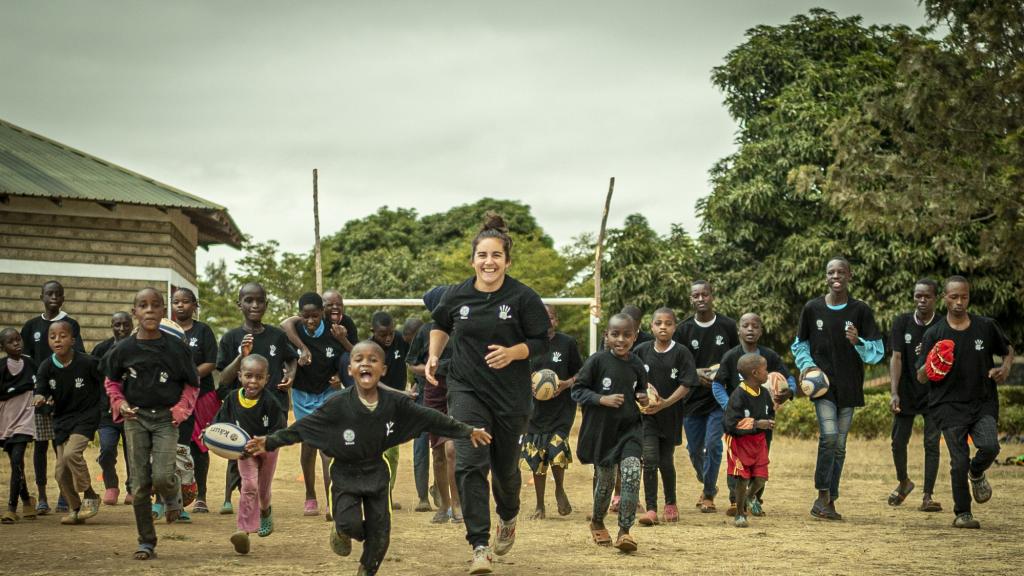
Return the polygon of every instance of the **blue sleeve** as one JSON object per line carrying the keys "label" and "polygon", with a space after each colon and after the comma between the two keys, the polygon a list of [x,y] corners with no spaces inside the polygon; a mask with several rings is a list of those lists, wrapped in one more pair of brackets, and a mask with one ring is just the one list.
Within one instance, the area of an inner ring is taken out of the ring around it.
{"label": "blue sleeve", "polygon": [[876,364],[881,361],[884,355],[884,345],[882,339],[866,340],[859,338],[859,344],[855,345],[854,347],[863,362],[867,364]]}
{"label": "blue sleeve", "polygon": [[729,397],[726,392],[725,387],[722,383],[716,380],[712,384],[712,391],[715,399],[724,411],[728,405]]}
{"label": "blue sleeve", "polygon": [[791,351],[793,354],[797,368],[801,373],[805,369],[816,366],[811,356],[809,342],[800,340],[797,336],[791,346]]}
{"label": "blue sleeve", "polygon": [[797,386],[796,379],[792,376],[787,377],[788,386],[792,393],[795,398],[797,394]]}

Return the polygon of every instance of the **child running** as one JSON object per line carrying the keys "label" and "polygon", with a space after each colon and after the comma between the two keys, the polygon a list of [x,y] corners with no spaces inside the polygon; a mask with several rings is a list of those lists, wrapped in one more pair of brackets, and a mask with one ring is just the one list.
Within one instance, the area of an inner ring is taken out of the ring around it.
{"label": "child running", "polygon": [[52,354],[41,363],[37,373],[34,402],[37,407],[49,403],[53,408],[54,442],[57,446],[56,481],[69,506],[69,512],[60,522],[66,525],[80,524],[98,513],[100,501],[98,495],[91,486],[91,478],[84,452],[97,430],[100,417],[99,405],[103,380],[98,359],[74,349],[73,326],[65,321],[56,321],[49,326],[48,339]]}
{"label": "child running", "polygon": [[[0,331],[0,344],[6,356],[0,361],[0,445],[8,456],[11,468],[9,497],[7,510],[0,518],[0,523],[13,524],[22,519],[36,519],[35,499],[29,495],[25,471],[24,458],[27,446],[33,439],[35,428],[33,401],[36,367],[32,359],[22,354],[23,344],[20,334],[10,327]],[[19,497],[22,503],[22,517],[17,514]]]}
{"label": "child running", "polygon": [[530,519],[544,519],[546,515],[545,504],[546,473],[549,468],[555,481],[555,498],[559,515],[565,516],[571,513],[572,508],[564,487],[564,474],[572,460],[569,444],[569,435],[576,416],[577,406],[569,394],[563,393],[571,388],[582,365],[582,361],[576,340],[571,336],[557,331],[558,317],[554,306],[545,304],[551,326],[548,331],[550,343],[547,353],[531,358],[531,372],[547,369],[553,370],[559,379],[554,398],[544,401],[535,401],[527,432],[522,441],[522,459],[532,470],[537,501],[537,507]]}
{"label": "child running", "polygon": [[734,523],[736,527],[748,527],[748,496],[756,495],[767,481],[769,460],[765,433],[774,427],[774,420],[770,418],[772,396],[762,385],[768,381],[767,359],[756,353],[746,353],[738,360],[738,370],[744,379],[730,396],[723,423],[726,433],[728,476],[736,478],[736,512]]}
{"label": "child running", "polygon": [[646,511],[639,519],[640,525],[649,526],[657,523],[658,474],[660,470],[665,494],[664,520],[668,522],[678,522],[678,509],[676,499],[676,472],[674,462],[674,448],[682,443],[682,417],[677,405],[697,384],[697,375],[692,355],[687,348],[675,342],[672,338],[676,328],[676,315],[672,309],[663,307],[656,310],[652,316],[651,329],[655,340],[642,343],[633,350],[643,363],[647,374],[648,385],[653,387],[657,394],[643,410],[643,477]]}
{"label": "child running", "polygon": [[647,376],[643,364],[630,350],[636,338],[637,330],[631,317],[620,312],[610,319],[605,340],[607,349],[589,357],[580,372],[571,393],[573,399],[583,407],[583,417],[576,454],[583,464],[594,464],[594,502],[590,531],[595,544],[606,546],[613,543],[603,522],[611,500],[616,478],[616,469],[620,469],[622,492],[618,515],[619,531],[613,546],[626,553],[637,550],[637,542],[629,533],[635,519],[640,483],[643,434],[639,405],[648,403],[644,391]]}
{"label": "child running", "polygon": [[[101,468],[105,490],[102,501],[106,505],[116,505],[119,497],[119,479],[116,468],[118,444],[122,442],[122,448],[126,470],[125,488],[126,492],[124,504],[132,504],[132,494],[130,486],[131,472],[127,469],[128,461],[128,444],[124,432],[123,424],[114,422],[105,388],[101,391],[100,406],[100,421],[98,430],[99,442],[99,454],[97,461]],[[97,344],[93,349],[91,355],[101,363],[106,354],[119,342],[127,338],[135,328],[130,314],[122,311],[114,313],[111,318],[112,337]]]}
{"label": "child running", "polygon": [[179,426],[189,418],[198,394],[199,378],[189,349],[184,342],[161,331],[160,323],[167,313],[163,293],[153,288],[146,288],[135,294],[133,310],[139,331],[120,343],[105,357],[106,387],[115,421],[124,421],[130,456],[129,468],[133,471],[133,487],[135,491],[133,502],[139,545],[133,557],[138,560],[148,560],[156,557],[155,550],[157,540],[152,513],[152,493],[154,489],[164,499],[167,523],[175,522],[180,516],[181,509],[179,480],[175,472],[176,448]]}
{"label": "child running", "polygon": [[[239,369],[240,389],[227,396],[214,421],[233,423],[241,428],[252,437],[269,435],[285,427],[281,409],[273,395],[263,393],[268,377],[268,360],[260,355],[251,353],[241,361]],[[238,554],[247,554],[250,550],[249,534],[256,533],[261,537],[269,536],[274,530],[271,502],[271,488],[278,457],[276,450],[252,456],[243,453],[238,463],[241,485],[236,531],[229,539]]]}
{"label": "child running", "polygon": [[308,443],[335,459],[331,468],[334,523],[330,531],[330,546],[337,555],[348,556],[351,552],[351,539],[365,541],[357,575],[376,575],[389,546],[391,523],[390,498],[390,471],[383,454],[387,448],[410,440],[425,430],[444,436],[469,439],[473,445],[488,444],[492,437],[482,428],[473,428],[433,410],[417,405],[411,397],[379,385],[386,370],[383,349],[373,341],[359,342],[352,350],[349,371],[357,384],[333,396],[312,414],[285,429],[266,437],[255,437],[246,448],[254,457],[297,442]]}

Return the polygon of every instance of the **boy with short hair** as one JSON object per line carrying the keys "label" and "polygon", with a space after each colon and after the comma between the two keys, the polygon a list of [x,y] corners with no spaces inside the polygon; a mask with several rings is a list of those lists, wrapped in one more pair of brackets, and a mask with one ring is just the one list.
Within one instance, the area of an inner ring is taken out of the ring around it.
{"label": "boy with short hair", "polygon": [[[116,467],[118,442],[123,442],[122,447],[126,469],[125,492],[125,504],[132,504],[132,494],[130,486],[131,472],[127,469],[128,461],[128,446],[122,423],[114,423],[109,400],[105,388],[101,390],[100,406],[100,420],[98,430],[100,448],[97,462],[101,467],[105,490],[102,501],[106,505],[115,505],[119,497],[119,480]],[[92,351],[92,356],[101,362],[105,356],[116,344],[129,336],[134,328],[131,316],[128,312],[121,311],[113,314],[111,320],[112,337],[97,344]]]}
{"label": "boy with short hair", "polygon": [[338,555],[347,556],[351,553],[351,539],[364,541],[358,574],[370,576],[376,574],[389,546],[391,526],[390,499],[390,469],[382,455],[387,448],[407,441],[424,430],[451,437],[467,438],[474,444],[488,444],[492,438],[483,428],[476,429],[430,409],[416,405],[412,398],[379,384],[386,370],[384,351],[375,341],[362,341],[352,349],[348,370],[357,384],[334,395],[312,414],[288,428],[265,437],[255,437],[247,446],[247,452],[257,455],[299,442],[308,443],[335,459],[331,468],[334,523],[330,532],[331,549]]}
{"label": "boy with short hair", "polygon": [[737,508],[734,523],[735,527],[748,527],[748,496],[756,495],[767,481],[769,460],[766,433],[775,426],[770,414],[772,399],[771,395],[763,386],[768,380],[767,362],[764,356],[756,353],[746,353],[739,360],[737,366],[743,380],[730,396],[723,421],[726,434],[728,474],[736,479],[736,502]]}
{"label": "boy with short hair", "polygon": [[[66,525],[80,524],[97,514],[99,509],[99,496],[93,491],[88,466],[84,458],[84,452],[96,431],[100,417],[99,405],[103,380],[98,361],[93,357],[74,349],[73,328],[70,323],[59,320],[49,324],[48,339],[52,354],[42,362],[37,373],[34,402],[37,407],[46,404],[52,404],[54,423],[54,442],[57,447],[56,480],[70,508],[69,513],[60,522]],[[84,498],[78,496],[83,492]]]}

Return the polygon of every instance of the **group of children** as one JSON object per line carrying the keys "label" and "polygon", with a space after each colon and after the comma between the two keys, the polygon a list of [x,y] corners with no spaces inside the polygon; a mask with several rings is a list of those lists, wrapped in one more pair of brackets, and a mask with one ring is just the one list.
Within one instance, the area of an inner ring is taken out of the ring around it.
{"label": "group of children", "polygon": [[[237,298],[244,322],[216,342],[211,329],[193,318],[199,301],[188,288],[172,294],[170,324],[164,295],[151,287],[137,292],[130,312],[112,316],[113,337],[85,354],[78,324],[63,312],[63,288],[53,280],[42,287],[43,314],[17,330],[0,330],[5,359],[0,368],[0,440],[11,461],[10,497],[3,524],[50,512],[45,488],[48,442],[53,442],[64,524],[81,524],[120,498],[115,464],[119,440],[124,442],[126,503],[133,504],[139,542],[134,558],[144,560],[156,557],[155,519],[189,520],[185,507],[194,498],[193,513],[206,511],[209,460],[201,433],[212,422],[232,422],[253,437],[241,459],[229,462],[222,513],[232,513],[230,494],[240,489],[236,531],[229,539],[238,554],[250,552],[250,533],[268,537],[274,530],[271,488],[279,447],[301,442],[300,462],[306,486],[305,514],[317,517],[316,460],[322,461],[332,551],[348,556],[352,539],[365,541],[358,573],[375,574],[388,548],[399,445],[428,432],[441,508],[433,521],[460,520],[452,439],[464,439],[474,445],[491,443],[491,431],[446,416],[445,356],[426,372],[426,345],[432,322],[401,336],[389,314],[374,314],[370,339],[361,341],[337,291],[303,294],[296,315],[278,327],[262,324],[268,297],[259,283],[243,284]],[[757,313],[745,313],[737,323],[715,311],[711,283],[699,280],[690,287],[694,314],[681,323],[671,308],[658,308],[651,316],[649,333],[640,327],[640,310],[630,306],[609,318],[600,351],[583,361],[574,338],[558,331],[557,311],[548,305],[547,348],[530,358],[530,370],[552,369],[559,378],[553,399],[535,400],[520,442],[521,458],[533,475],[537,501],[533,519],[545,519],[546,476],[551,471],[559,515],[573,511],[564,484],[565,470],[574,459],[568,437],[580,405],[583,417],[575,452],[579,462],[594,465],[593,503],[589,528],[593,542],[628,552],[638,549],[631,527],[679,521],[674,450],[686,438],[690,461],[702,489],[696,508],[713,513],[724,440],[730,507],[737,528],[760,516],[776,409],[797,394],[797,382],[777,352],[759,344],[764,328]],[[914,316],[916,330],[903,317],[893,329],[893,452],[900,484],[889,498],[897,506],[914,487],[906,475],[907,414],[928,412],[926,486],[922,510],[942,509],[932,497],[939,429],[950,445],[958,527],[978,527],[970,512],[969,480],[978,503],[992,496],[984,472],[999,449],[994,442],[993,383],[1005,379],[1014,352],[992,320],[966,314],[970,284],[956,276],[945,287],[949,319],[933,334],[936,283],[919,281],[927,321]],[[843,518],[835,509],[847,435],[855,407],[863,405],[863,364],[879,362],[884,350],[869,307],[847,295],[850,264],[840,257],[827,263],[828,294],[806,305],[792,350],[801,373],[819,367],[831,381],[827,394],[814,400],[820,431],[812,515],[829,521]],[[969,393],[939,379],[921,392],[924,357],[940,337],[959,338],[969,327],[980,352],[958,377],[972,381]],[[98,431],[105,490],[102,497],[93,489],[83,452]],[[36,498],[28,490],[23,459],[29,442],[35,442]],[[431,381],[419,390],[407,390],[406,368]],[[440,286],[423,297],[428,310],[436,309],[446,290]],[[618,512],[618,532],[613,540],[604,522],[609,511]],[[980,453],[971,461],[964,438],[971,434]],[[1004,366],[993,367],[992,353],[1004,356]],[[664,496],[659,515],[659,475]]]}

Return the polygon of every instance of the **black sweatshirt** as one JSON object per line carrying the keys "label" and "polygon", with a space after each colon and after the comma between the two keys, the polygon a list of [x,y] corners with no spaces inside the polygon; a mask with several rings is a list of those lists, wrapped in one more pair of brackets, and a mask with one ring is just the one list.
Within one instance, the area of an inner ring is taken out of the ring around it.
{"label": "black sweatshirt", "polygon": [[[572,389],[572,398],[582,406],[583,418],[577,444],[577,455],[581,463],[603,466],[617,465],[625,457],[642,455],[642,421],[635,394],[645,391],[646,374],[643,364],[632,352],[625,360],[606,350],[590,356],[579,373]],[[615,408],[600,405],[601,396],[623,394],[625,399],[621,407]]]}
{"label": "black sweatshirt", "polygon": [[529,359],[518,360],[499,370],[489,368],[485,360],[490,345],[509,347],[522,343],[527,345],[530,357],[542,354],[549,348],[547,332],[550,325],[546,310],[539,296],[530,287],[507,275],[500,289],[491,293],[478,291],[474,286],[475,278],[471,277],[462,283],[451,287],[433,313],[436,328],[451,335],[452,359],[450,364],[447,385],[449,390],[473,392],[498,415],[523,416],[530,415],[532,399]]}
{"label": "black sweatshirt", "polygon": [[[534,434],[559,433],[566,440],[575,419],[577,406],[571,397],[570,391],[566,390],[549,400],[543,401],[534,400],[533,412],[528,427],[528,433]],[[535,372],[545,368],[555,372],[560,380],[567,380],[577,374],[583,365],[576,340],[567,334],[557,332],[550,341],[549,352],[531,358],[531,370]]]}
{"label": "black sweatshirt", "polygon": [[67,441],[71,434],[80,434],[91,439],[99,425],[100,415],[99,404],[104,383],[104,378],[99,367],[99,361],[92,356],[75,350],[72,362],[61,369],[55,364],[52,355],[42,362],[37,373],[35,394],[53,400],[54,443],[59,445]]}
{"label": "black sweatshirt", "polygon": [[[647,373],[647,382],[654,386],[661,398],[667,398],[681,386],[688,387],[690,391],[687,396],[699,385],[693,358],[688,348],[672,340],[670,349],[659,353],[655,348],[655,341],[648,341],[637,347],[633,352],[642,362]],[[645,435],[652,435],[671,440],[677,445],[682,444],[682,404],[685,398],[653,415],[643,415]]]}
{"label": "black sweatshirt", "polygon": [[214,422],[219,423],[223,422],[232,423],[238,426],[252,437],[269,435],[282,429],[287,425],[284,415],[284,411],[274,396],[264,389],[252,407],[247,408],[243,406],[241,398],[244,393],[244,389],[240,388],[228,395],[215,417]]}
{"label": "black sweatshirt", "polygon": [[378,386],[378,404],[372,412],[359,399],[357,385],[334,394],[310,415],[284,429],[267,437],[266,448],[270,452],[283,446],[301,442],[318,449],[336,460],[336,465],[354,465],[361,466],[379,463],[387,449],[419,436],[423,431],[450,438],[469,438],[473,428],[439,412],[416,404],[411,397],[383,386]]}
{"label": "black sweatshirt", "polygon": [[150,340],[140,340],[133,334],[120,342],[104,357],[103,366],[105,375],[112,380],[122,382],[125,399],[131,406],[151,409],[170,408],[177,404],[186,386],[199,387],[198,375],[189,348],[182,340],[161,333],[159,338]]}
{"label": "black sweatshirt", "polygon": [[52,353],[48,341],[48,331],[51,324],[58,321],[63,321],[69,323],[72,329],[72,335],[75,340],[73,347],[76,351],[85,352],[84,344],[82,340],[78,322],[62,311],[53,320],[48,320],[39,315],[32,318],[25,323],[20,332],[23,342],[24,349],[23,353],[33,358],[37,365],[41,365],[44,359]]}
{"label": "black sweatshirt", "polygon": [[22,370],[15,376],[11,375],[8,370],[7,363],[8,357],[0,358],[0,401],[8,400],[23,393],[34,390],[36,381],[37,365],[34,360],[26,355],[21,356],[23,363]]}
{"label": "black sweatshirt", "polygon": [[[719,363],[725,352],[739,344],[736,321],[722,314],[717,314],[711,326],[701,327],[693,316],[686,319],[677,327],[673,339],[687,347],[691,353],[697,368],[707,368]],[[702,416],[709,414],[719,407],[710,387],[698,385],[684,400],[682,410],[684,415]]]}

